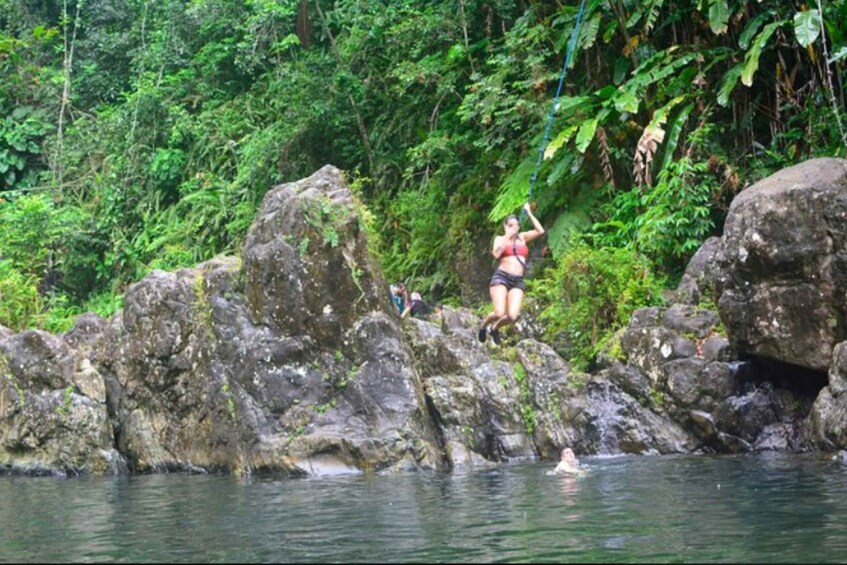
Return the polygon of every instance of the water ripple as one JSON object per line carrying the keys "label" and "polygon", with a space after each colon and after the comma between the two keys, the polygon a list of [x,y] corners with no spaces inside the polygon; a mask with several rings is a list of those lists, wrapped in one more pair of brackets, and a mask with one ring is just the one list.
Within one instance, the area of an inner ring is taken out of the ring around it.
{"label": "water ripple", "polygon": [[847,469],[815,456],[768,455],[752,457],[610,457],[588,460],[588,473],[579,477],[547,476],[551,463],[521,463],[486,472],[458,475],[343,476],[320,479],[240,479],[228,476],[171,474],[110,479],[67,480],[0,477],[0,562],[385,562],[667,562],[671,561],[750,562],[842,561],[847,549],[847,511],[840,502],[847,498]]}

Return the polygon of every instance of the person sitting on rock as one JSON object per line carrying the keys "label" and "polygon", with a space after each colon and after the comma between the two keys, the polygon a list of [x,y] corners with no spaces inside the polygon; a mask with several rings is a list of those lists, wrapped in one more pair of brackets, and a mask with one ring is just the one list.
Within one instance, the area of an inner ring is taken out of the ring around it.
{"label": "person sitting on rock", "polygon": [[392,301],[398,310],[398,314],[403,314],[408,307],[410,301],[404,282],[398,282],[398,283],[391,285],[391,297]]}
{"label": "person sitting on rock", "polygon": [[430,310],[428,306],[423,300],[421,294],[417,292],[412,292],[410,299],[406,308],[400,316],[404,318],[410,315],[413,317],[421,319],[428,317],[430,313]]}

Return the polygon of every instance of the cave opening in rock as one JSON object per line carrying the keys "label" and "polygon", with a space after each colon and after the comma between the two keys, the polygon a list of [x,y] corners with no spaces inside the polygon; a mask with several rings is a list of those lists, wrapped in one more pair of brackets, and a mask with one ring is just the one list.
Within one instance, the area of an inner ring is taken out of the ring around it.
{"label": "cave opening in rock", "polygon": [[783,389],[788,391],[809,408],[823,388],[828,385],[828,375],[826,371],[821,371],[760,357],[752,357],[738,363],[735,375],[737,384],[742,390],[765,386],[775,389]]}

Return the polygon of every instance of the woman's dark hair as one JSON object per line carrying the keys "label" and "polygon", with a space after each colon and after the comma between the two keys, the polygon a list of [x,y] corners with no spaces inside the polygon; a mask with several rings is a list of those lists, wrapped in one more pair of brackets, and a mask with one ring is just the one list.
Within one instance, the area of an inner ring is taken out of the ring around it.
{"label": "woman's dark hair", "polygon": [[504,225],[508,223],[510,220],[515,219],[513,220],[518,220],[518,218],[517,216],[513,214],[514,215],[510,215],[503,221]]}

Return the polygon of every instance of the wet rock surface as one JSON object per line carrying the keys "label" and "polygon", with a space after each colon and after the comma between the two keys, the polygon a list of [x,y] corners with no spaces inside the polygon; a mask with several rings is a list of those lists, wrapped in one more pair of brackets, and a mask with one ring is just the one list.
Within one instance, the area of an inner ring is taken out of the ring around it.
{"label": "wet rock surface", "polygon": [[[64,336],[0,329],[0,471],[36,474],[93,474],[182,470],[301,475],[485,468],[502,462],[534,458],[555,459],[565,445],[582,454],[732,453],[765,450],[844,449],[847,445],[847,353],[841,334],[841,307],[834,298],[843,286],[839,226],[824,241],[812,219],[818,213],[833,224],[840,216],[842,162],[827,163],[835,180],[793,172],[774,181],[782,190],[758,189],[743,197],[725,237],[709,240],[693,258],[671,305],[638,310],[592,374],[577,372],[550,347],[533,338],[538,332],[516,326],[501,347],[475,339],[479,318],[467,309],[447,307],[429,320],[400,319],[388,297],[388,285],[368,250],[355,202],[339,170],[327,166],[304,180],[279,186],[268,192],[239,257],[222,257],[171,273],[156,270],[127,290],[123,310],[109,320],[86,314]],[[750,234],[776,234],[749,219],[758,216],[785,221],[788,205],[801,206],[800,234],[790,235],[792,253],[815,256],[793,259]],[[797,338],[763,329],[755,301],[769,304],[771,320],[782,311],[798,315],[793,299],[815,295],[815,302],[801,301],[810,327],[791,326]],[[779,284],[768,282],[767,265],[788,265]],[[714,287],[721,308],[702,307]],[[812,187],[808,195],[800,197],[799,178]],[[812,277],[810,265],[832,267]]]}

